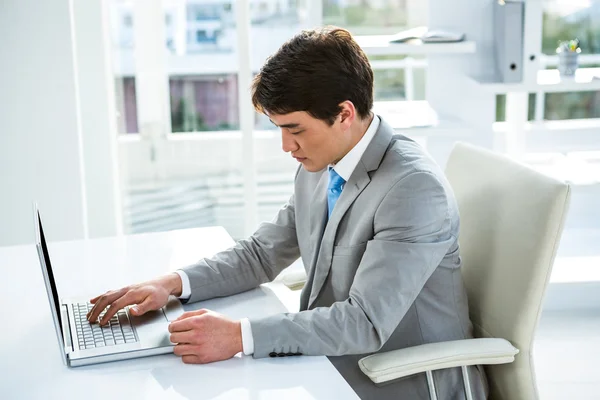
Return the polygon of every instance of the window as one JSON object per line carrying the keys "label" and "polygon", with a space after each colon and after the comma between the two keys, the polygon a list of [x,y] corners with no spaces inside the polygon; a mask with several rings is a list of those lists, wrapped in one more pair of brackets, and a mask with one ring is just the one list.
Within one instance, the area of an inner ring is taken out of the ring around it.
{"label": "window", "polygon": [[129,14],[125,14],[123,18],[123,25],[126,27],[132,27],[132,16]]}
{"label": "window", "polygon": [[579,119],[590,118],[600,118],[600,92],[574,92],[572,93],[549,93],[545,95],[545,120],[551,120]]}
{"label": "window", "polygon": [[119,133],[123,134],[128,133],[135,133],[139,132],[137,118],[137,106],[136,91],[135,78],[131,77],[117,77],[115,80],[115,88],[117,108],[117,122]]}
{"label": "window", "polygon": [[199,43],[209,41],[209,39],[207,35],[205,30],[200,30],[196,31],[196,41]]}
{"label": "window", "polygon": [[543,25],[543,34],[542,53],[554,56],[558,41],[579,38],[581,47],[583,54],[600,54],[600,0],[552,0],[544,2]]}
{"label": "window", "polygon": [[[500,122],[504,122],[506,119],[506,95],[496,95],[496,121]],[[528,110],[528,121],[533,121],[535,118],[535,106],[537,98],[535,93],[529,93]]]}
{"label": "window", "polygon": [[323,0],[323,23],[344,27],[357,35],[380,34],[391,34],[408,28],[427,24],[427,1],[417,3],[404,0],[371,0],[348,2],[341,2],[334,0]]}
{"label": "window", "polygon": [[[566,0],[552,0],[544,2],[542,52],[550,56],[555,56],[558,42],[564,40],[579,38],[583,57],[589,57],[587,62],[580,62],[580,68],[600,66],[600,0],[584,0],[580,1]],[[557,93],[547,94],[545,99],[544,110],[545,119],[598,118],[600,103],[600,92],[574,92],[572,93]],[[546,66],[550,68],[556,68],[555,64]]]}
{"label": "window", "polygon": [[171,77],[170,83],[171,123],[173,132],[190,132],[232,130],[239,129],[239,120],[237,102],[237,75],[210,76],[212,75],[201,76]]}

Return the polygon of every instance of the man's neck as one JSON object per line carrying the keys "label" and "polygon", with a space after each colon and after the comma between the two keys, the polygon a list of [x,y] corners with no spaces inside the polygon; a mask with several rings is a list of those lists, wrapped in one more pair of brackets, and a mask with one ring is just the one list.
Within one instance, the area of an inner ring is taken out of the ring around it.
{"label": "man's neck", "polygon": [[350,142],[346,150],[342,156],[336,161],[331,163],[330,165],[334,165],[356,146],[360,141],[366,133],[374,118],[374,114],[371,112],[367,118],[356,121],[356,124],[350,127]]}
{"label": "man's neck", "polygon": [[[357,126],[351,128],[352,144],[349,150],[353,148],[363,137],[367,131],[373,120],[374,114],[370,112],[368,117],[364,119],[359,120]],[[353,132],[352,130],[354,128]]]}

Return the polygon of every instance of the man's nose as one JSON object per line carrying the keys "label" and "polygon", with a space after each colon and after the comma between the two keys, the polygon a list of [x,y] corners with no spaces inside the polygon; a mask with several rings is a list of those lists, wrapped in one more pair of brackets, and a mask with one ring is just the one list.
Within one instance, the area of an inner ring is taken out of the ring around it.
{"label": "man's nose", "polygon": [[287,153],[288,152],[294,152],[299,149],[298,148],[298,144],[297,143],[291,134],[282,131],[282,150]]}

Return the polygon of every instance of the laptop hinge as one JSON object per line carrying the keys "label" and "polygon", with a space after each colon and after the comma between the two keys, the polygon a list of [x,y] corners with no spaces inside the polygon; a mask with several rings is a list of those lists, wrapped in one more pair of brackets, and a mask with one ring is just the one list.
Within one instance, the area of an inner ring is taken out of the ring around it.
{"label": "laptop hinge", "polygon": [[67,354],[73,352],[74,350],[72,343],[72,339],[70,326],[69,322],[68,309],[67,305],[61,303],[61,317],[63,328],[63,337],[65,345],[65,350]]}

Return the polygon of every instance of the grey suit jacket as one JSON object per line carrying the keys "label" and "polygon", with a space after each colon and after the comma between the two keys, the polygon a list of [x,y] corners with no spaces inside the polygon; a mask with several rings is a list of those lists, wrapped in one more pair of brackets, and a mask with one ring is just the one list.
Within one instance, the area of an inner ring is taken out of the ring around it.
{"label": "grey suit jacket", "polygon": [[[344,188],[328,222],[326,192],[329,174],[324,170],[313,174],[299,167],[295,179],[294,194],[271,222],[262,224],[250,238],[240,241],[232,248],[184,269],[190,278],[193,301],[228,295],[251,289],[274,278],[300,256],[307,272],[308,280],[301,294],[300,312],[280,314],[250,321],[254,340],[254,357],[289,355],[328,355],[332,362],[361,398],[429,399],[425,374],[409,377],[378,388],[358,369],[357,361],[365,355],[433,342],[472,338],[472,330],[461,273],[458,241],[459,215],[453,192],[439,166],[413,141],[401,135],[394,136],[393,130],[382,118],[379,128]],[[462,379],[459,368],[434,372],[438,399],[463,399]],[[486,398],[487,387],[482,369],[472,366],[470,374],[475,399]]]}

